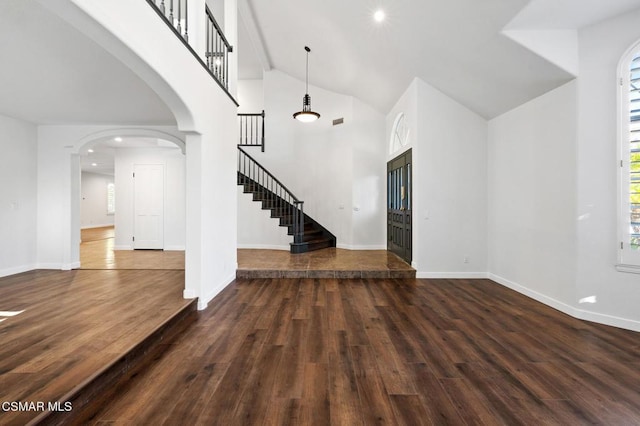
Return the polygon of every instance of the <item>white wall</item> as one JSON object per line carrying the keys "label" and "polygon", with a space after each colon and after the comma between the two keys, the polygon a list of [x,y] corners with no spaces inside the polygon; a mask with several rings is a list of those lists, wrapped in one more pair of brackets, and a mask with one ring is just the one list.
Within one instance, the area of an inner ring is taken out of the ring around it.
{"label": "white wall", "polygon": [[[409,142],[406,149],[412,148],[413,170],[413,265],[416,269],[418,277],[469,277],[486,276],[487,264],[487,124],[484,119],[419,79],[415,79],[387,116],[387,135],[391,132],[397,113],[404,112],[409,129]],[[394,158],[404,150],[387,154],[387,160]],[[466,256],[468,263],[463,262]]]}
{"label": "white wall", "polygon": [[[186,140],[186,211],[187,223],[186,238],[185,297],[199,297],[198,307],[203,310],[212,298],[234,279],[237,265],[236,204],[236,142],[237,138],[236,105],[220,88],[175,35],[146,3],[132,3],[128,0],[113,0],[107,3],[100,3],[84,0],[72,0],[51,5],[49,1],[38,0],[91,38],[117,58],[125,63],[153,89],[174,113],[179,131],[183,133]],[[57,169],[48,173],[54,182],[50,184],[42,180],[48,191],[42,197],[46,205],[54,208],[56,202],[64,207],[53,210],[65,210],[71,203],[68,196],[55,200],[49,193],[72,192],[71,177],[76,159],[71,165],[63,144],[45,148],[45,144],[40,142],[41,149],[59,161]],[[68,220],[71,213],[67,211],[59,228],[63,242],[56,242],[52,231],[43,235],[42,253],[54,261],[68,261],[65,257],[73,257]],[[191,19],[190,42],[198,54],[204,54],[204,0],[195,0],[189,7]],[[237,43],[237,0],[224,0],[225,34],[232,46]],[[237,55],[231,55],[229,66],[229,91],[234,97],[237,90]],[[39,216],[39,229],[46,229],[44,217]],[[68,253],[61,260],[58,252]],[[56,182],[62,184],[62,190],[55,187]]]}
{"label": "white wall", "polygon": [[260,202],[254,202],[252,194],[245,194],[242,187],[238,185],[238,248],[270,249],[279,250],[289,250],[291,241],[293,241],[292,236],[287,235],[287,227],[279,227],[279,219],[270,217],[270,210],[262,210]]}
{"label": "white wall", "polygon": [[494,119],[489,122],[489,270],[493,279],[559,308],[573,304],[575,290],[576,220],[576,113],[576,85],[574,81]]}
{"label": "white wall", "polygon": [[81,228],[90,228],[114,225],[114,214],[107,214],[107,185],[114,182],[114,177],[112,176],[87,172],[81,172],[81,204],[80,208]]}
{"label": "white wall", "polygon": [[115,157],[116,210],[114,249],[119,250],[133,250],[134,222],[134,183],[133,172],[136,164],[151,164],[162,165],[164,169],[164,202],[163,223],[164,250],[185,250],[185,202],[186,192],[185,157],[177,147],[174,149],[161,148],[141,149],[117,149]]}
{"label": "white wall", "polygon": [[[276,70],[265,73],[262,85],[256,81],[239,82],[240,99],[246,99],[251,108],[260,108],[259,99],[264,98],[266,151],[262,153],[258,148],[247,148],[248,153],[261,163],[298,197],[305,201],[304,208],[306,213],[318,221],[337,237],[338,247],[357,249],[385,248],[384,201],[381,197],[385,190],[385,161],[384,116],[356,99],[310,86],[309,90],[312,100],[312,108],[322,114],[319,121],[305,125],[292,118],[293,113],[301,109],[305,83]],[[238,231],[238,242],[242,247],[281,246],[281,235],[270,230],[261,235],[248,227],[243,226],[241,221]],[[263,213],[256,202],[252,207],[242,203],[242,208],[252,208],[252,213],[245,212],[257,221]],[[344,125],[333,126],[331,120],[344,117]],[[247,220],[244,212],[239,214],[242,220]]]}
{"label": "white wall", "polygon": [[0,115],[0,152],[4,153],[0,157],[0,277],[30,270],[35,268],[37,263],[36,252],[37,172],[37,129],[33,124]]}
{"label": "white wall", "polygon": [[263,80],[259,80],[238,80],[238,100],[239,104],[238,113],[258,113],[264,110],[264,93]]}
{"label": "white wall", "polygon": [[578,223],[577,293],[574,301],[595,295],[598,303],[578,306],[584,318],[640,330],[640,275],[620,272],[614,268],[618,255],[616,181],[617,175],[616,152],[617,70],[619,62],[627,49],[640,40],[640,9],[620,17],[614,18],[579,31],[580,61],[580,75],[577,82],[578,112],[577,179],[577,213],[580,219]]}
{"label": "white wall", "polygon": [[81,222],[80,215],[81,198],[79,158],[78,153],[83,146],[114,136],[140,136],[159,137],[163,136],[169,140],[178,140],[182,136],[174,126],[132,127],[123,128],[118,126],[88,126],[40,125],[38,129],[38,171],[37,175],[38,187],[37,240],[38,266],[42,268],[59,269],[71,269],[79,266],[79,251]]}
{"label": "white wall", "polygon": [[[490,274],[495,280],[579,318],[640,331],[640,279],[637,274],[618,272],[616,267],[619,243],[617,233],[617,87],[619,62],[627,49],[640,40],[640,9],[622,16],[610,19],[579,31],[579,76],[577,80],[492,120],[490,124],[490,239]],[[531,194],[529,198],[519,194],[521,187]],[[516,217],[523,217],[523,223],[517,222]],[[581,303],[585,298],[592,302]]]}

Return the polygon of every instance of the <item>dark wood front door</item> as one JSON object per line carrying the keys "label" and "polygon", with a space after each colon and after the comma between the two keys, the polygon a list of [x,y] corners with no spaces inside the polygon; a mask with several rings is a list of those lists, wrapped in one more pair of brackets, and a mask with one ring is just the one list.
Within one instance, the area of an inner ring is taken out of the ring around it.
{"label": "dark wood front door", "polygon": [[396,254],[410,264],[412,259],[412,163],[412,152],[409,150],[387,163],[387,249]]}

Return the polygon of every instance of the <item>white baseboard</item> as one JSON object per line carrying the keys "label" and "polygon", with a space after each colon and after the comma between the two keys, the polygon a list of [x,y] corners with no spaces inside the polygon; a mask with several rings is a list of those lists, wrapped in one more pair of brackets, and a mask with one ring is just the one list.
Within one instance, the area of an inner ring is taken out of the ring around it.
{"label": "white baseboard", "polygon": [[288,251],[290,250],[290,246],[278,245],[272,245],[250,244],[238,244],[237,247],[239,249],[254,249],[275,250],[283,250]]}
{"label": "white baseboard", "polygon": [[0,270],[0,277],[4,277],[21,273],[33,270],[37,268],[35,264],[30,264],[28,265],[24,265],[15,267],[7,268]]}
{"label": "white baseboard", "polygon": [[175,246],[167,246],[163,249],[166,251],[185,251],[185,246],[177,245]]}
{"label": "white baseboard", "polygon": [[640,321],[633,320],[585,310],[577,308],[530,289],[521,285],[494,274],[489,274],[488,278],[497,283],[509,288],[557,310],[578,319],[584,320],[634,331],[640,331]]}
{"label": "white baseboard", "polygon": [[80,268],[81,264],[80,261],[75,261],[77,262],[73,262],[66,264],[61,265],[61,270],[69,270],[76,269]]}
{"label": "white baseboard", "polygon": [[115,245],[113,249],[114,250],[133,250],[133,246],[131,245]]}
{"label": "white baseboard", "polygon": [[198,297],[197,296],[194,290],[190,289],[184,289],[183,292],[183,298],[186,299],[192,299],[196,297]]}
{"label": "white baseboard", "polygon": [[207,308],[209,302],[225,288],[230,284],[236,279],[236,275],[235,269],[230,276],[222,280],[220,284],[216,287],[204,297],[199,298],[198,303],[198,310],[203,310]]}
{"label": "white baseboard", "polygon": [[425,279],[484,279],[488,278],[488,272],[432,272],[416,271],[416,278]]}
{"label": "white baseboard", "polygon": [[349,250],[360,250],[364,251],[369,250],[386,250],[388,246],[384,245],[350,245],[337,243],[337,248]]}
{"label": "white baseboard", "polygon": [[62,270],[63,268],[63,264],[61,263],[38,263],[36,267],[36,269],[43,269],[58,270]]}
{"label": "white baseboard", "polygon": [[82,226],[81,227],[82,230],[87,229],[99,228],[106,227],[113,227],[114,225],[114,223],[108,223],[106,224],[94,224]]}

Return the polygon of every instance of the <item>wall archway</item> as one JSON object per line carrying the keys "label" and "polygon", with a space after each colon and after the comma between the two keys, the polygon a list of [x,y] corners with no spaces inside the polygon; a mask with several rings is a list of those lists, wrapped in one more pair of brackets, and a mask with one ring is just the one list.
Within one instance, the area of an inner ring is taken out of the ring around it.
{"label": "wall archway", "polygon": [[[90,148],[104,142],[111,141],[116,137],[141,139],[145,138],[160,139],[174,144],[185,158],[186,166],[186,144],[184,136],[176,130],[158,129],[138,127],[115,127],[107,129],[91,132],[76,140],[70,148],[71,183],[70,188],[71,192],[70,197],[71,229],[71,243],[68,248],[70,259],[78,259],[71,262],[74,268],[81,267],[80,256],[81,231],[82,227],[81,214],[82,195],[81,174],[81,154]],[[182,248],[171,248],[171,250],[185,250],[184,244],[180,244]]]}

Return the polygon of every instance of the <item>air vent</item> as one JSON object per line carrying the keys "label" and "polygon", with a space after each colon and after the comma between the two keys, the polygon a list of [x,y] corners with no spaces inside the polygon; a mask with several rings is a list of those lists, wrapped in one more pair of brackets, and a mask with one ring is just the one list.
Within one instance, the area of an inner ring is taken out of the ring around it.
{"label": "air vent", "polygon": [[344,123],[344,118],[333,119],[333,124],[334,126],[339,125]]}

